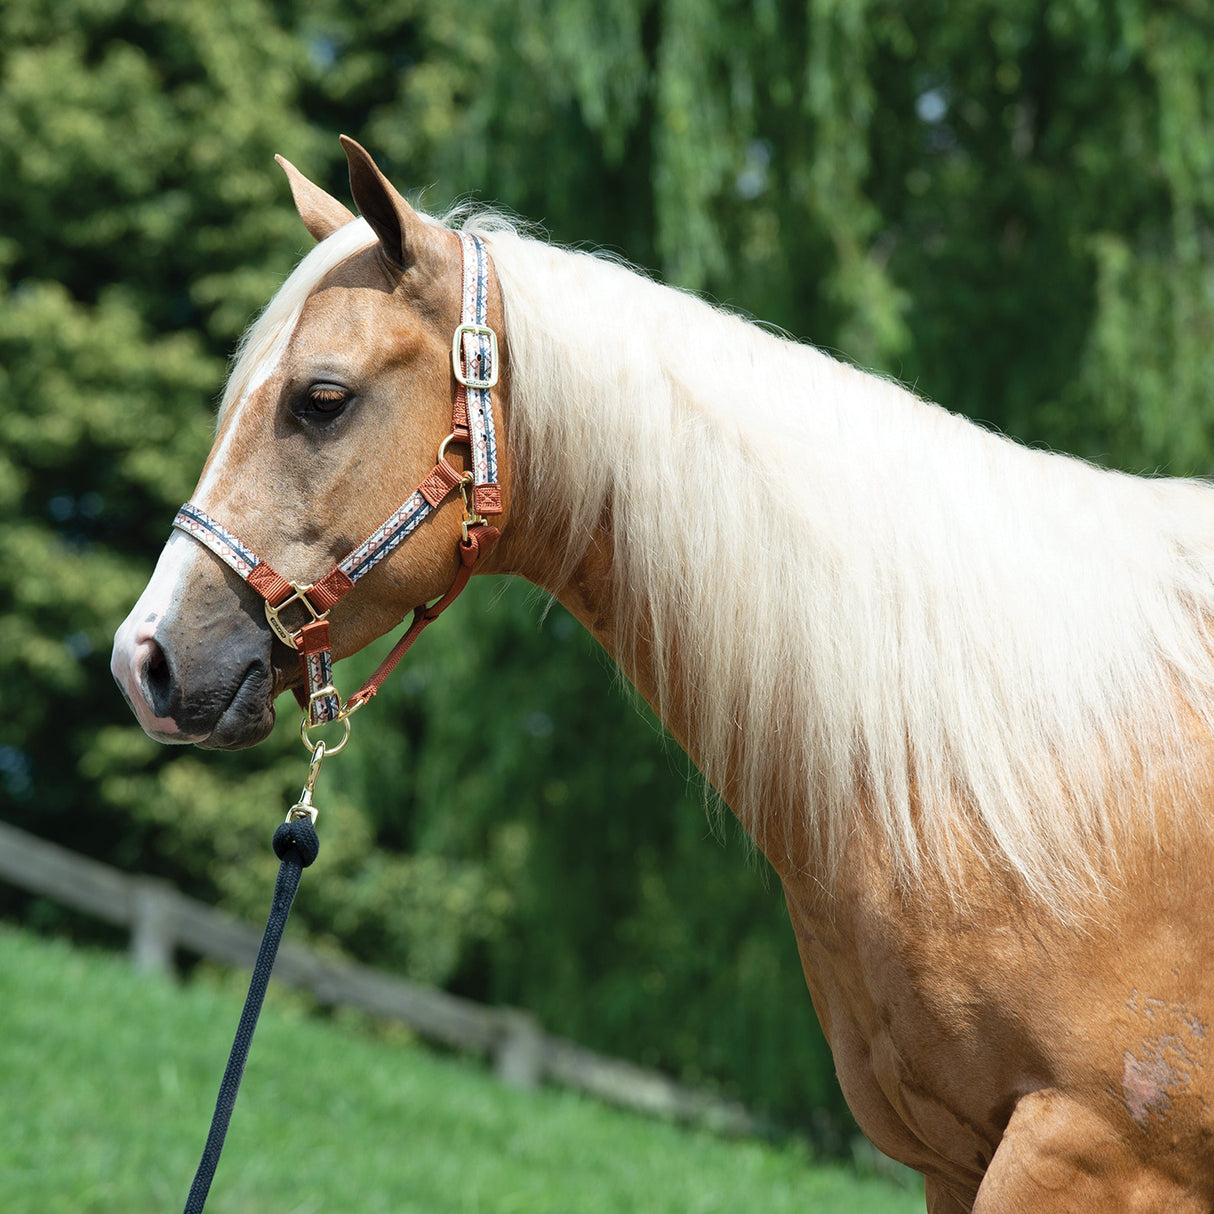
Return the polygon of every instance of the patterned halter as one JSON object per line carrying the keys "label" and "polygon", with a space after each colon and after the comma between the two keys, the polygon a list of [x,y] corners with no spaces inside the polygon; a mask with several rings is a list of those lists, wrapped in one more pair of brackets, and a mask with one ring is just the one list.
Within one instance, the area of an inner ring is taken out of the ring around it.
{"label": "patterned halter", "polygon": [[[276,635],[299,653],[305,686],[295,694],[306,713],[301,730],[308,745],[307,726],[337,721],[348,723],[349,715],[372,698],[418,635],[464,588],[478,559],[493,546],[501,533],[485,517],[502,513],[491,390],[499,380],[498,338],[488,323],[489,258],[481,238],[461,231],[463,282],[461,319],[452,340],[452,364],[455,381],[451,432],[440,446],[435,465],[410,496],[370,536],[317,581],[307,585],[285,579],[230,530],[189,501],[181,507],[171,525],[203,544],[264,599],[267,619]],[[332,683],[332,659],[327,616],[334,606],[360,579],[391,553],[458,488],[464,504],[463,537],[458,546],[461,564],[453,584],[437,603],[415,607],[413,623],[368,682],[344,704]],[[460,474],[444,457],[452,441],[470,446],[472,471]],[[294,627],[282,617],[289,608],[302,623]]]}

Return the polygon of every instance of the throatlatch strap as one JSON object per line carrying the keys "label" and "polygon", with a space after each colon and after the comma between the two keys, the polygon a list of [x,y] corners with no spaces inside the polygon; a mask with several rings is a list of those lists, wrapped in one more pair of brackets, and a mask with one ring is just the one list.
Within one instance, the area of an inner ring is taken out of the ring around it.
{"label": "throatlatch strap", "polygon": [[462,318],[457,344],[462,367],[458,367],[457,410],[453,432],[458,433],[458,407],[462,400],[465,407],[473,473],[473,508],[476,513],[486,515],[501,513],[502,507],[497,474],[497,459],[491,391],[498,375],[496,342],[488,326],[488,256],[479,237],[460,232],[463,249],[463,293]]}

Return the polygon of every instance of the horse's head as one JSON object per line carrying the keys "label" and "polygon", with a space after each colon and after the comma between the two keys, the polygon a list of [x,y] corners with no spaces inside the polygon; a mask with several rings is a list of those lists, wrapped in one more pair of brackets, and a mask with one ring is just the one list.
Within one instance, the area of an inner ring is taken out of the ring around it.
{"label": "horse's head", "polygon": [[[305,584],[321,577],[373,533],[423,483],[452,424],[452,338],[461,321],[464,292],[460,236],[415,213],[358,145],[345,139],[352,190],[361,220],[283,161],[303,224],[320,243],[299,266],[248,334],[225,393],[215,443],[191,501],[287,578]],[[157,740],[226,749],[254,744],[272,728],[275,695],[301,681],[297,658],[268,625],[263,599],[236,572],[188,534],[174,530],[146,589],[116,635],[111,668],[141,724]],[[428,512],[400,549],[374,567],[331,612],[334,656],[352,653],[397,624],[409,608],[446,590],[457,568],[462,514],[456,492],[453,505]],[[489,272],[489,324],[501,332],[501,303]],[[453,443],[440,462],[461,474],[465,448]]]}

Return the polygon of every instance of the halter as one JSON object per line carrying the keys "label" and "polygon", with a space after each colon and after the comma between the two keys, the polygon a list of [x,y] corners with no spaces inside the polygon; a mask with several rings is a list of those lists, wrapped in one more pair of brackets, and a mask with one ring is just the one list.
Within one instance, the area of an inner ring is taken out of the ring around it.
{"label": "halter", "polygon": [[[343,747],[349,734],[349,716],[374,696],[421,631],[464,589],[479,558],[492,547],[501,534],[485,517],[502,513],[491,391],[498,381],[499,363],[496,333],[488,326],[488,254],[480,237],[460,231],[463,272],[461,320],[452,339],[452,363],[455,381],[451,432],[440,445],[434,467],[402,505],[363,542],[312,585],[288,581],[227,528],[189,501],[181,507],[171,525],[203,544],[263,598],[267,620],[276,635],[299,653],[305,688],[294,693],[306,713],[300,729],[306,746],[314,747],[307,727],[341,720],[347,732],[330,754]],[[332,682],[332,658],[327,615],[356,582],[391,553],[458,488],[463,503],[462,538],[457,545],[461,565],[450,587],[435,604],[415,607],[413,622],[366,684],[343,704]],[[472,471],[460,473],[446,461],[446,450],[453,441],[470,446]],[[302,623],[294,627],[282,617],[290,608]]]}

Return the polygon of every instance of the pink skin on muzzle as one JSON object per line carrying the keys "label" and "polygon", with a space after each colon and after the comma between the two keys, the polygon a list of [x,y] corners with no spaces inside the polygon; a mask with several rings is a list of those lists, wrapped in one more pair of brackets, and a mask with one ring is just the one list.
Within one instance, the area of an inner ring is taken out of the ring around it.
{"label": "pink skin on muzzle", "polygon": [[156,638],[157,628],[169,613],[177,590],[198,555],[188,540],[175,532],[163,550],[151,579],[140,598],[116,633],[111,658],[111,672],[143,729],[157,741],[168,744],[191,744],[202,740],[202,736],[183,733],[173,718],[159,714],[156,705],[158,688],[168,681],[168,660]]}

